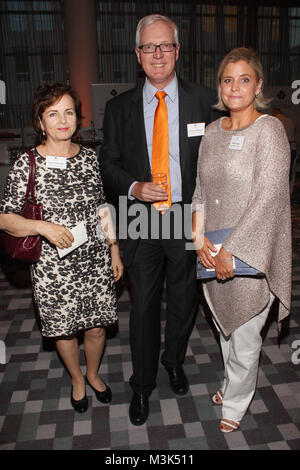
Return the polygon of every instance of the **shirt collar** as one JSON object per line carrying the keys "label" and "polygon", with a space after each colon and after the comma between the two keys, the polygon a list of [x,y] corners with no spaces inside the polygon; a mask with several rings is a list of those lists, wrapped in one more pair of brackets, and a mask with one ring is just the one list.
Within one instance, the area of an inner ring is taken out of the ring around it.
{"label": "shirt collar", "polygon": [[[172,81],[163,89],[166,93],[169,98],[174,102],[175,101],[177,96],[178,82],[176,74],[175,75]],[[146,78],[144,86],[144,94],[148,103],[148,104],[153,100],[158,89],[152,85],[151,84],[147,78]]]}

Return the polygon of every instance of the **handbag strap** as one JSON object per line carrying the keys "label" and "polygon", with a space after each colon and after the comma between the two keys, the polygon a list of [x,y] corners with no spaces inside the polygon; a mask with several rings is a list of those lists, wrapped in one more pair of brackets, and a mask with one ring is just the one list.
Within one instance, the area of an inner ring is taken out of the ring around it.
{"label": "handbag strap", "polygon": [[29,175],[27,189],[25,197],[25,200],[28,200],[30,198],[33,203],[36,203],[35,198],[35,193],[34,189],[35,185],[35,172],[36,166],[35,157],[34,153],[30,150],[28,152],[30,166],[29,169]]}

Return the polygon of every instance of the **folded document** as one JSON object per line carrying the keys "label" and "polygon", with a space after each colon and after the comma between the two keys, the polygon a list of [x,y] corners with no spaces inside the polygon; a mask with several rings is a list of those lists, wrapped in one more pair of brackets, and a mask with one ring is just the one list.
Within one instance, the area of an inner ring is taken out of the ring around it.
{"label": "folded document", "polygon": [[74,240],[74,241],[70,247],[62,249],[58,248],[57,249],[60,258],[62,258],[72,251],[88,241],[88,238],[86,229],[85,224],[81,222],[76,226],[69,230],[73,234]]}
{"label": "folded document", "polygon": [[[234,276],[263,276],[262,272],[250,266],[238,258],[233,255],[233,260]],[[206,232],[205,235],[214,245],[219,250],[231,232],[233,228],[224,229],[208,232]],[[197,259],[197,279],[212,279],[216,277],[215,269],[207,268],[203,267],[201,263]]]}

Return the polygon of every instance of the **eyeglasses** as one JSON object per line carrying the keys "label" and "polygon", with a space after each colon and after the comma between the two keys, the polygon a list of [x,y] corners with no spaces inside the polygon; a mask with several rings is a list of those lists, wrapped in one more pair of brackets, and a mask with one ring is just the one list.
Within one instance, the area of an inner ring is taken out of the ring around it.
{"label": "eyeglasses", "polygon": [[160,44],[149,44],[138,46],[138,48],[142,50],[145,53],[155,53],[157,48],[159,48],[161,52],[169,52],[173,51],[177,44],[175,43],[164,43]]}

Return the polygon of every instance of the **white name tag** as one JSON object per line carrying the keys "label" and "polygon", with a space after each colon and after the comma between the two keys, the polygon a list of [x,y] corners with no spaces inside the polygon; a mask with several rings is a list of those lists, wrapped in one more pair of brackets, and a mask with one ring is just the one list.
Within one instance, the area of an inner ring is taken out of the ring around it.
{"label": "white name tag", "polygon": [[205,122],[201,122],[203,123],[193,123],[187,124],[187,131],[188,137],[201,136],[205,134]]}
{"label": "white name tag", "polygon": [[67,161],[66,157],[48,156],[46,156],[46,166],[47,168],[51,168],[66,169],[67,167]]}
{"label": "white name tag", "polygon": [[242,136],[238,135],[236,136],[232,136],[229,147],[229,149],[240,150],[242,149],[244,142],[245,136]]}

